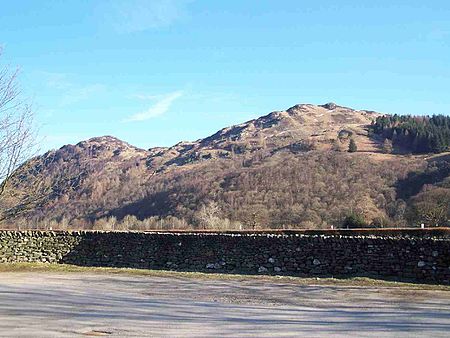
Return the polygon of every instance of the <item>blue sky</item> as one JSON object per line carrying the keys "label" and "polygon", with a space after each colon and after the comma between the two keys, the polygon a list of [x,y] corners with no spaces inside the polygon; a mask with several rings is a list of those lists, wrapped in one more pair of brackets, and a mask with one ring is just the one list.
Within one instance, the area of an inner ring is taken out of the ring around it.
{"label": "blue sky", "polygon": [[320,104],[331,101],[350,107],[386,112],[419,114],[450,113],[450,1],[344,1],[287,1],[135,0],[99,1],[77,0],[51,1],[18,0],[2,2],[0,14],[0,44],[4,50],[2,62],[20,66],[23,92],[33,101],[44,150],[96,136],[113,135],[140,147],[167,146],[182,140],[192,140],[209,135],[222,127],[240,122],[299,103]]}

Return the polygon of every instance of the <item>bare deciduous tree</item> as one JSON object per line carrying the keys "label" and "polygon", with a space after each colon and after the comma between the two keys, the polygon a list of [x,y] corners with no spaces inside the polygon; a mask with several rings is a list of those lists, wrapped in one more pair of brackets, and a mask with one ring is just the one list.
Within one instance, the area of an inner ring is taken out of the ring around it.
{"label": "bare deciduous tree", "polygon": [[[33,128],[33,114],[30,105],[24,100],[18,85],[18,69],[11,69],[8,65],[0,67],[0,200],[2,207],[0,219],[4,218],[7,202],[12,198],[11,194],[6,194],[7,189],[10,182],[16,172],[16,169],[32,156],[35,149],[35,145],[36,135]],[[0,57],[2,52],[0,49]]]}
{"label": "bare deciduous tree", "polygon": [[[62,173],[51,178],[47,177],[41,173],[42,168],[55,161],[54,154],[50,152],[40,158],[31,159],[37,152],[36,135],[33,118],[33,112],[30,105],[25,99],[18,85],[18,69],[13,69],[7,65],[0,65],[0,221],[11,219],[38,206],[50,196],[57,196],[60,189],[72,189],[78,184],[83,172],[78,173],[74,176]],[[2,52],[0,48],[0,57]]]}
{"label": "bare deciduous tree", "polygon": [[382,151],[387,154],[389,154],[393,152],[393,145],[392,141],[387,138],[386,138],[383,143],[382,147]]}
{"label": "bare deciduous tree", "polygon": [[217,229],[221,222],[220,214],[221,216],[221,211],[220,207],[216,201],[210,201],[206,204],[202,204],[196,215],[197,220],[201,228],[206,229]]}
{"label": "bare deciduous tree", "polygon": [[438,187],[428,191],[424,191],[415,197],[413,205],[415,221],[424,222],[426,226],[447,226],[450,219],[450,189]]}

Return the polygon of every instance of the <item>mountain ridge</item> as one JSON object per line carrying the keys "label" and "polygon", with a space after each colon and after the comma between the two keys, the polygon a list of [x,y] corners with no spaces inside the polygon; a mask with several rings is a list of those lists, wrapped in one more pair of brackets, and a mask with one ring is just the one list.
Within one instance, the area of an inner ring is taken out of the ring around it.
{"label": "mountain ridge", "polygon": [[[432,165],[422,156],[408,156],[383,153],[383,138],[370,134],[370,123],[383,114],[367,110],[356,110],[331,103],[321,105],[299,104],[282,111],[275,111],[239,124],[223,128],[211,135],[194,141],[183,141],[169,147],[138,148],[113,136],[94,137],[73,145],[66,145],[34,159],[29,163],[40,168],[39,176],[23,173],[25,179],[17,185],[25,189],[40,177],[57,185],[55,192],[27,214],[37,222],[60,221],[66,219],[82,228],[91,227],[103,219],[125,219],[132,216],[135,223],[144,220],[151,223],[147,228],[160,227],[163,221],[183,227],[197,227],[210,228],[219,222],[221,227],[245,226],[282,227],[287,226],[321,228],[340,223],[350,214],[357,214],[367,223],[405,222],[411,203],[397,197],[400,193],[396,184],[412,173],[426,172]],[[358,149],[356,153],[347,153],[350,138],[356,142]],[[446,172],[444,167],[440,180],[431,184],[440,184]]]}
{"label": "mountain ridge", "polygon": [[[287,119],[298,118],[293,123],[297,122],[296,129],[304,131],[305,126],[300,123],[310,122],[303,119],[302,112],[309,115],[320,113],[317,109],[322,109],[321,113],[329,112],[353,114],[358,114],[358,113],[369,118],[366,120],[359,118],[356,123],[362,124],[369,122],[376,117],[382,114],[367,110],[357,110],[339,105],[330,102],[322,105],[306,104],[297,104],[283,111],[273,111],[267,114],[245,122],[223,128],[208,136],[194,141],[181,141],[171,146],[157,146],[146,149],[140,148],[133,145],[114,136],[108,135],[98,136],[80,141],[74,145],[70,144],[64,145],[58,149],[50,150],[55,151],[72,146],[83,147],[87,147],[91,144],[121,144],[125,147],[137,150],[143,153],[147,151],[150,156],[157,154],[161,156],[161,152],[169,151],[183,152],[200,147],[213,147],[225,142],[227,138],[234,140],[243,138],[240,132],[250,133],[262,129],[266,129],[278,124],[284,120],[285,123]],[[316,132],[320,132],[320,127],[316,127],[317,130],[309,135],[306,132],[303,137],[318,136]],[[341,123],[348,124],[348,121],[342,120],[346,117],[341,115]],[[291,132],[297,130],[285,130],[283,132]],[[219,149],[224,147],[215,147]],[[330,122],[336,122],[335,120]]]}

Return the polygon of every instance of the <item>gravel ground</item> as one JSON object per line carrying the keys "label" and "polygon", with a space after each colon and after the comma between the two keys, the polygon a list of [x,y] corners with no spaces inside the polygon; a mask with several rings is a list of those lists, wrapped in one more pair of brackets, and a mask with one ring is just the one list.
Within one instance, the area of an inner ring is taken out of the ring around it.
{"label": "gravel ground", "polygon": [[93,336],[128,337],[160,336],[167,337],[210,337],[214,336],[251,337],[285,336],[324,337],[370,336],[375,337],[448,337],[450,330],[450,292],[411,289],[407,288],[318,285],[301,285],[287,282],[264,281],[249,277],[233,280],[121,275],[86,273],[70,273],[2,272],[0,276],[0,337],[70,337]]}

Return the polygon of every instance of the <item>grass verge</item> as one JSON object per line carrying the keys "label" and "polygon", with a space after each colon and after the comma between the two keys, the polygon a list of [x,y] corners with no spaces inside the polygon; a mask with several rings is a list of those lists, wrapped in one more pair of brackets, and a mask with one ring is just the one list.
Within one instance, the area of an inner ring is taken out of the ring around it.
{"label": "grass verge", "polygon": [[62,264],[28,263],[8,263],[6,264],[0,264],[0,274],[10,272],[47,273],[72,273],[81,274],[88,273],[118,275],[127,275],[157,277],[184,278],[190,278],[210,280],[223,280],[250,281],[252,280],[261,282],[284,283],[303,285],[323,285],[365,287],[387,287],[404,288],[420,290],[431,290],[450,291],[450,285],[421,284],[377,279],[366,277],[332,278],[322,278],[312,277],[308,278],[287,276],[257,275],[224,274],[218,273],[188,272],[184,272],[161,270],[154,270],[123,268],[95,267],[84,267],[72,265]]}

